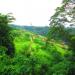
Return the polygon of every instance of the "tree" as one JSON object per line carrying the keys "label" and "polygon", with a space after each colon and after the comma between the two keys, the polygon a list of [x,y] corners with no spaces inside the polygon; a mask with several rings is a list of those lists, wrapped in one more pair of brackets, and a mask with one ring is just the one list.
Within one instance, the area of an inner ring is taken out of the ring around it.
{"label": "tree", "polygon": [[[75,10],[74,11],[75,8],[75,3],[74,5],[75,1],[71,0],[63,0],[62,6],[57,8],[56,11],[56,13],[51,17],[50,22],[50,28],[49,35],[52,35],[48,37],[50,38],[49,39],[50,41],[52,37],[53,38],[56,34],[56,33],[60,35],[67,41],[69,46],[74,50],[72,51],[75,51],[75,47],[73,46],[74,42],[73,41],[75,40],[71,38],[75,36],[75,34],[71,34],[67,31],[67,27],[65,26],[74,27],[75,21],[75,16],[74,18],[75,14],[75,11],[74,13]],[[63,35],[64,35],[64,36],[63,37]],[[73,42],[73,43],[72,44],[72,42]]]}
{"label": "tree", "polygon": [[56,34],[58,34],[62,36],[65,40],[64,41],[66,40],[67,44],[67,46],[68,44],[70,51],[71,49],[73,54],[71,59],[70,60],[72,63],[71,67],[69,71],[69,75],[75,75],[75,71],[74,73],[75,67],[72,66],[75,66],[73,63],[75,61],[74,56],[75,58],[75,33],[71,34],[71,33],[67,31],[67,26],[71,27],[69,28],[73,27],[74,29],[75,25],[75,0],[63,0],[62,5],[62,6],[57,8],[55,14],[51,17],[50,22],[50,30],[48,36],[48,40],[50,41],[54,36],[55,38]]}
{"label": "tree", "polygon": [[7,48],[6,54],[11,55],[14,53],[14,46],[12,37],[10,35],[10,31],[11,29],[9,25],[10,25],[10,24],[14,19],[14,17],[10,15],[12,14],[10,13],[5,15],[0,13],[0,46],[3,46]]}

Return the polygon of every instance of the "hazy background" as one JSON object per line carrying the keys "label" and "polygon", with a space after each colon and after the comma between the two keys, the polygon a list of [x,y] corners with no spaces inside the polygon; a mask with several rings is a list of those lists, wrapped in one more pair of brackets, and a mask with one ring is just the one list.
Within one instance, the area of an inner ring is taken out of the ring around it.
{"label": "hazy background", "polygon": [[5,13],[13,13],[13,14],[16,19],[16,21],[12,24],[22,25],[26,25],[41,26],[48,26],[49,25],[49,21],[50,17],[54,14],[55,10],[59,5],[60,7],[60,5],[62,1],[63,0],[0,0],[0,12]]}

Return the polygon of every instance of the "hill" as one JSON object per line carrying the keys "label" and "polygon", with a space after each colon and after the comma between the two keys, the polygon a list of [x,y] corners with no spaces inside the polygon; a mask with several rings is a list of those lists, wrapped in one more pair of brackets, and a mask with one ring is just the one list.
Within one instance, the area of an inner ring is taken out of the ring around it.
{"label": "hill", "polygon": [[15,46],[17,51],[24,49],[22,48],[29,49],[30,45],[34,46],[35,48],[35,46],[39,48],[40,47],[46,44],[45,43],[46,38],[43,36],[37,35],[33,33],[26,30],[16,30],[18,29],[12,31],[12,36],[13,34]]}
{"label": "hill", "polygon": [[49,28],[48,26],[41,27],[37,26],[39,27],[35,26],[23,26],[15,25],[11,25],[11,27],[13,27],[15,29],[22,29],[27,30],[31,32],[35,32],[33,33],[45,36],[47,35]]}
{"label": "hill", "polygon": [[[45,49],[42,47],[45,47],[46,42],[47,38],[43,36],[35,34],[32,32],[26,31],[28,30],[18,30],[16,29],[12,31],[12,34],[14,38],[14,42],[15,46],[17,52],[23,50],[23,48],[28,50],[29,48],[30,47],[35,50],[40,49]],[[57,43],[53,40],[50,42],[54,47],[59,48],[61,49],[59,50],[57,49],[55,50],[61,52],[61,54],[66,51],[63,49],[66,49],[66,45],[62,43]]]}
{"label": "hill", "polygon": [[52,74],[59,75],[57,74],[62,75],[68,74],[67,73],[67,68],[69,68],[70,62],[68,60],[70,54],[71,56],[71,51],[68,51],[66,46],[64,44],[55,42],[54,40],[51,41],[47,41],[49,42],[48,47],[45,46],[46,42],[46,40],[47,38],[43,36],[35,34],[26,30],[17,29],[13,29],[11,32],[11,34],[14,40],[13,43],[14,41],[15,50],[15,54],[13,58],[11,58],[8,56],[4,54],[5,49],[4,47],[0,47],[0,51],[2,54],[1,49],[3,52],[3,56],[1,53],[0,58],[1,63],[0,66],[0,74],[3,75],[7,75],[5,74],[10,75],[54,75]]}

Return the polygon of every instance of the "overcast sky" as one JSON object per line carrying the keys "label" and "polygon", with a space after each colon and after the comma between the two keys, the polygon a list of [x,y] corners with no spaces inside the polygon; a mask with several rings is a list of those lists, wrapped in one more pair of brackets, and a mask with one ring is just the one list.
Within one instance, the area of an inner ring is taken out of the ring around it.
{"label": "overcast sky", "polygon": [[5,13],[13,13],[13,14],[16,19],[16,22],[15,20],[14,24],[23,25],[30,25],[33,24],[31,25],[41,26],[45,26],[49,25],[49,21],[50,17],[54,14],[55,9],[59,6],[60,6],[60,5],[62,1],[63,0],[0,0],[0,12]]}

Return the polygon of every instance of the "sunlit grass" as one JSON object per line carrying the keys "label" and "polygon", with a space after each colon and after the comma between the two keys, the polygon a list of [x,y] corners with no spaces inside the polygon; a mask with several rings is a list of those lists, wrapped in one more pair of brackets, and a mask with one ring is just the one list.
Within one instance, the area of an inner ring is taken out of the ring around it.
{"label": "sunlit grass", "polygon": [[[42,47],[45,46],[46,38],[35,34],[31,33],[27,31],[17,30],[12,31],[16,34],[17,34],[14,39],[15,49],[16,49],[16,53],[18,53],[23,50],[27,50],[32,49],[33,51],[42,50],[43,50]],[[57,43],[53,41],[52,43],[54,48],[56,48],[56,51],[60,52],[63,57],[67,52],[70,52],[66,49],[69,48],[65,45],[60,44],[62,43]],[[47,50],[46,49],[46,51],[47,51]]]}

